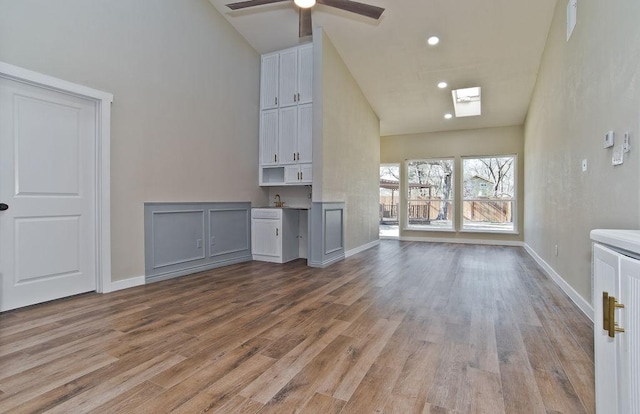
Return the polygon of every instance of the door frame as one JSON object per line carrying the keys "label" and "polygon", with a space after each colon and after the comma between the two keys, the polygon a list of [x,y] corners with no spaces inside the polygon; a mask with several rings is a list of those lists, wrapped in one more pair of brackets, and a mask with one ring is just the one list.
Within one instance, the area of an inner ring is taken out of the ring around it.
{"label": "door frame", "polygon": [[95,223],[95,264],[96,292],[105,293],[112,291],[111,270],[110,201],[110,127],[112,94],[66,81],[16,66],[0,61],[0,78],[6,79],[49,90],[93,101],[96,105],[95,162]]}

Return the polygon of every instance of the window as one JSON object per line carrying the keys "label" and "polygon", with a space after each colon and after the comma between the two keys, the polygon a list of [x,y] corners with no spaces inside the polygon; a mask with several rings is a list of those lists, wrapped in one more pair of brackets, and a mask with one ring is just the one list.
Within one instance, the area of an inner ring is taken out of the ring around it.
{"label": "window", "polygon": [[462,230],[469,231],[496,232],[514,232],[515,198],[515,156],[496,156],[498,157],[468,158],[463,158],[463,178],[464,182],[462,211],[463,221]]}
{"label": "window", "polygon": [[384,164],[380,166],[380,214],[379,237],[399,237],[399,229],[398,222],[399,220],[398,211],[400,195],[399,189],[400,179],[400,164]]}
{"label": "window", "polygon": [[429,160],[415,160],[407,162],[407,207],[408,211],[407,220],[407,228],[417,230],[453,230],[453,208],[452,204],[454,179],[454,159],[431,159]]}

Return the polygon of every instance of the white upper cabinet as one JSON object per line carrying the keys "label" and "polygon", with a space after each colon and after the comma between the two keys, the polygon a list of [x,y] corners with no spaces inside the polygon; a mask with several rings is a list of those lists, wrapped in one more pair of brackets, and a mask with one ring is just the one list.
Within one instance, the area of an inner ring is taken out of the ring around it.
{"label": "white upper cabinet", "polygon": [[260,94],[261,103],[260,108],[263,110],[277,108],[279,103],[278,100],[278,90],[279,86],[278,82],[279,76],[279,53],[273,53],[271,54],[263,55],[261,59],[261,89]]}
{"label": "white upper cabinet", "polygon": [[297,49],[290,49],[279,53],[280,65],[279,88],[280,107],[284,107],[294,105],[297,103],[297,96],[298,92],[297,81],[297,73],[298,53]]}
{"label": "white upper cabinet", "polygon": [[293,164],[297,163],[297,115],[298,109],[295,105],[291,107],[283,108],[279,109],[279,137],[278,141],[279,145],[279,165]]}
{"label": "white upper cabinet", "polygon": [[312,104],[298,105],[298,123],[296,161],[300,163],[312,163],[312,123],[313,119],[312,110]]}
{"label": "white upper cabinet", "polygon": [[313,45],[311,44],[298,47],[298,87],[297,104],[304,104],[312,102],[313,72]]}
{"label": "white upper cabinet", "polygon": [[268,54],[262,56],[260,110],[260,185],[298,185],[311,183],[311,177],[313,122],[312,98],[313,84],[313,43],[300,46]]}
{"label": "white upper cabinet", "polygon": [[271,110],[261,111],[260,126],[260,165],[278,165],[278,121],[279,111],[275,109]]}

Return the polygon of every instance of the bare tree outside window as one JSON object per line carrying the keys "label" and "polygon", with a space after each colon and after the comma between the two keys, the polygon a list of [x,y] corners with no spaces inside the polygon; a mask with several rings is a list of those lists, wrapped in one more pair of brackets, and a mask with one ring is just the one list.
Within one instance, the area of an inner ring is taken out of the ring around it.
{"label": "bare tree outside window", "polygon": [[463,158],[463,178],[464,182],[463,201],[463,229],[477,231],[504,232],[514,231],[515,183],[515,156],[498,156],[494,157],[472,158]]}
{"label": "bare tree outside window", "polygon": [[431,160],[416,160],[407,162],[408,220],[408,227],[422,230],[437,229],[453,229],[453,212],[452,203],[454,179],[454,159],[433,159]]}

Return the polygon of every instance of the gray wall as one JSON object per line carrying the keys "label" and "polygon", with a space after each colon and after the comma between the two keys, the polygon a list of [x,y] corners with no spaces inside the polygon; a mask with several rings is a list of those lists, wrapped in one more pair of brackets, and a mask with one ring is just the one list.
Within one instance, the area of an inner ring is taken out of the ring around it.
{"label": "gray wall", "polygon": [[[587,301],[591,302],[590,260],[591,252],[589,233],[593,228],[638,228],[640,224],[639,194],[640,128],[640,46],[640,3],[636,0],[603,1],[599,0],[582,0],[578,2],[577,24],[570,40],[566,41],[566,1],[558,2],[525,126],[525,242]],[[609,130],[615,130],[619,144],[624,131],[631,131],[633,147],[622,166],[611,166],[612,149],[602,149],[603,134]],[[588,159],[588,172],[582,172],[581,160]]]}
{"label": "gray wall", "polygon": [[[454,189],[456,202],[454,214],[460,221],[461,213],[461,205],[459,201],[462,196],[461,173],[461,164],[460,157],[467,156],[508,155],[517,154],[517,204],[516,225],[519,230],[519,234],[506,234],[459,232],[444,232],[405,230],[401,228],[400,233],[401,237],[443,238],[448,239],[452,238],[482,240],[517,242],[523,240],[524,229],[522,225],[524,210],[523,196],[524,192],[524,147],[523,128],[519,126],[512,127],[490,128],[392,136],[381,137],[381,163],[398,163],[401,167],[401,177],[403,181],[406,174],[405,160],[452,157],[456,157],[455,182]],[[407,223],[407,209],[403,206],[400,210],[400,223]],[[406,191],[403,185],[400,192],[405,207],[406,205]]]}
{"label": "gray wall", "polygon": [[[330,202],[345,201],[344,223],[346,231],[345,249],[348,251],[370,243],[378,239],[379,204],[378,197],[380,150],[380,137],[379,120],[334,46],[326,35],[320,31],[321,36],[314,32],[314,41],[317,47],[315,57],[321,67],[319,82],[314,90],[314,117],[319,117],[318,125],[314,124],[314,147],[314,175],[313,202]],[[321,94],[316,100],[316,93],[319,89]],[[318,72],[314,72],[314,76],[318,77]]]}
{"label": "gray wall", "polygon": [[266,204],[266,193],[257,186],[259,63],[259,56],[206,0],[0,0],[0,60],[9,63],[66,80],[113,93],[111,140],[112,278],[118,280],[144,275],[143,201],[251,201],[257,204]]}

